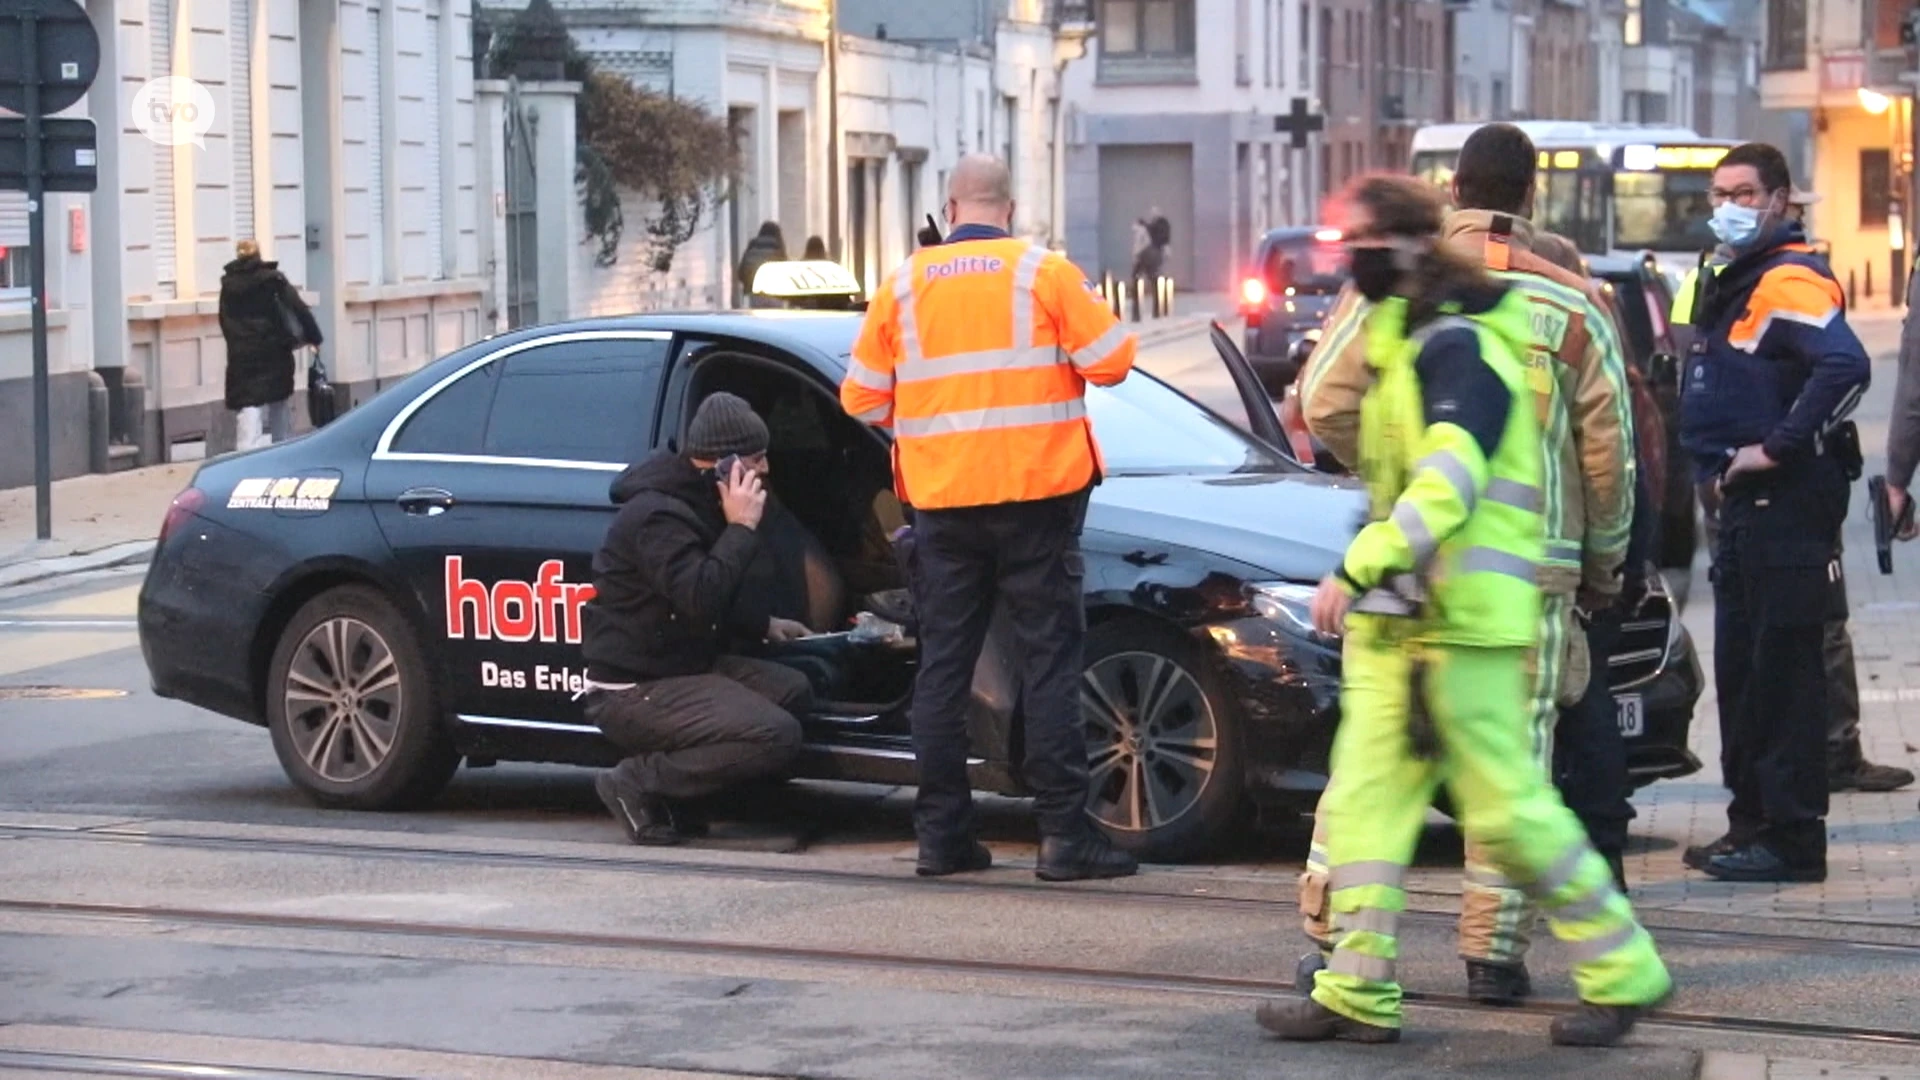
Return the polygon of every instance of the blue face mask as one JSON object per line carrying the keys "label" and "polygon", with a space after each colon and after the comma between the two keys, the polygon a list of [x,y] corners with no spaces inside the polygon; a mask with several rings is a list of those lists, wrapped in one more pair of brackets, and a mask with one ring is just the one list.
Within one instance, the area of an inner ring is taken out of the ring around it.
{"label": "blue face mask", "polygon": [[1711,230],[1720,242],[1732,248],[1740,248],[1752,242],[1760,232],[1761,210],[1728,202],[1716,207],[1709,222]]}

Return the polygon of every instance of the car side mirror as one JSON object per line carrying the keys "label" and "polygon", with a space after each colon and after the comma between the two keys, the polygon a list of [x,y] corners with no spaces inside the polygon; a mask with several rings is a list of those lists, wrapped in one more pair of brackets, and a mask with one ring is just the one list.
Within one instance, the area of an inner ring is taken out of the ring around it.
{"label": "car side mirror", "polygon": [[1650,382],[1656,389],[1671,389],[1677,386],[1679,381],[1679,358],[1672,353],[1663,352],[1652,355],[1649,367]]}

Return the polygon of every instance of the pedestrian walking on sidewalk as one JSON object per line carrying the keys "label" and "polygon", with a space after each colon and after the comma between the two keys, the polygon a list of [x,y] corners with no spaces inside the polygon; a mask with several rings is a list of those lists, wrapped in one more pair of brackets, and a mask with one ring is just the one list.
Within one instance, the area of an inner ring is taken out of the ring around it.
{"label": "pedestrian walking on sidewalk", "polygon": [[988,155],[963,158],[952,174],[945,211],[954,229],[941,245],[919,249],[875,291],[840,390],[843,407],[858,421],[893,427],[897,494],[913,511],[908,577],[922,637],[910,719],[919,775],[915,814],[919,875],[936,876],[987,869],[992,856],[977,840],[969,776],[967,719],[975,670],[995,608],[1006,610],[1019,643],[1027,775],[1042,832],[1036,874],[1049,881],[1125,876],[1136,870],[1133,858],[1114,849],[1087,817],[1088,763],[1079,701],[1085,619],[1080,536],[1091,488],[1100,481],[1100,460],[1084,399],[1085,385],[1116,385],[1131,372],[1137,345],[1079,271],[1061,255],[1010,235],[1014,204],[1007,165]]}
{"label": "pedestrian walking on sidewalk", "polygon": [[1698,333],[1685,363],[1681,400],[1682,442],[1701,482],[1711,483],[1718,498],[1718,534],[1713,566],[1716,618],[1715,669],[1726,783],[1732,791],[1727,834],[1683,854],[1686,862],[1723,881],[1824,881],[1827,855],[1829,679],[1825,658],[1826,629],[1837,616],[1840,532],[1860,462],[1857,431],[1847,420],[1870,381],[1869,358],[1846,321],[1844,295],[1827,264],[1807,242],[1803,226],[1790,216],[1791,175],[1784,157],[1775,147],[1750,142],[1724,156],[1712,179],[1713,231],[1732,259],[1708,280],[1692,319]]}
{"label": "pedestrian walking on sidewalk", "polygon": [[262,259],[256,241],[246,238],[236,244],[236,258],[224,267],[217,315],[226,347],[225,406],[236,414],[236,449],[246,449],[282,441],[292,435],[292,417],[289,402],[295,387],[296,349],[321,345],[324,337],[311,311],[276,263]]}
{"label": "pedestrian walking on sidewalk", "polygon": [[1556,1044],[1610,1046],[1671,990],[1671,978],[1608,867],[1554,790],[1534,746],[1532,653],[1541,646],[1548,466],[1527,367],[1538,312],[1523,293],[1448,247],[1441,238],[1443,209],[1438,195],[1415,177],[1363,176],[1349,190],[1346,235],[1355,286],[1369,305],[1362,330],[1371,377],[1360,408],[1357,460],[1370,497],[1370,519],[1315,595],[1310,614],[1318,632],[1343,636],[1341,712],[1323,801],[1325,883],[1305,879],[1303,909],[1324,909],[1332,951],[1309,996],[1269,1002],[1257,1012],[1260,1024],[1285,1039],[1393,1042],[1399,1037],[1402,992],[1396,978],[1398,914],[1407,906],[1403,878],[1437,787],[1445,782],[1470,849],[1481,852],[1490,871],[1526,890],[1572,955],[1582,1008],[1552,1022]]}

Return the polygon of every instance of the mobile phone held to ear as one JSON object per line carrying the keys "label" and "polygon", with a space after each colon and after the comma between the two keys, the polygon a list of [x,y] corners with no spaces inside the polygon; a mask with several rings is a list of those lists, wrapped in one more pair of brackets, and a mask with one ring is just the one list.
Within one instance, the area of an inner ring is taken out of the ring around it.
{"label": "mobile phone held to ear", "polygon": [[714,482],[724,485],[730,483],[736,468],[742,463],[739,455],[728,455],[720,460],[708,471],[708,475]]}
{"label": "mobile phone held to ear", "polygon": [[918,233],[917,238],[921,247],[936,246],[942,243],[944,238],[932,214],[928,213],[924,216],[927,223]]}

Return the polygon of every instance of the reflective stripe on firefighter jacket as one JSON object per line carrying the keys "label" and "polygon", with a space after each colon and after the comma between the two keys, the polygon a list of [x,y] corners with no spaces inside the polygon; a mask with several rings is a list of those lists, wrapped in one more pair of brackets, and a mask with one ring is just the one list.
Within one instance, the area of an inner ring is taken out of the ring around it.
{"label": "reflective stripe on firefighter jacket", "polygon": [[[1362,592],[1352,609],[1367,614],[1390,602],[1393,580],[1411,574],[1425,595],[1417,641],[1487,647],[1533,647],[1539,642],[1541,611],[1539,570],[1544,551],[1542,447],[1535,411],[1522,405],[1530,398],[1522,359],[1529,340],[1529,305],[1517,291],[1509,289],[1493,309],[1478,315],[1444,314],[1409,337],[1402,332],[1408,303],[1397,296],[1374,306],[1367,318],[1368,356],[1374,381],[1361,406],[1360,461],[1370,498],[1370,521],[1348,548],[1343,566],[1345,579]],[[1416,360],[1431,335],[1461,326],[1475,330],[1482,359],[1508,388],[1513,404],[1491,460],[1468,430],[1444,420],[1428,423]]]}
{"label": "reflective stripe on firefighter jacket", "polygon": [[1078,492],[1098,480],[1100,460],[1084,401],[1085,384],[1112,385],[1128,376],[1137,344],[1078,270],[1062,256],[1013,237],[951,242],[917,251],[876,290],[841,387],[842,407],[857,420],[893,428],[897,494],[919,509],[943,509],[1039,500]]}

